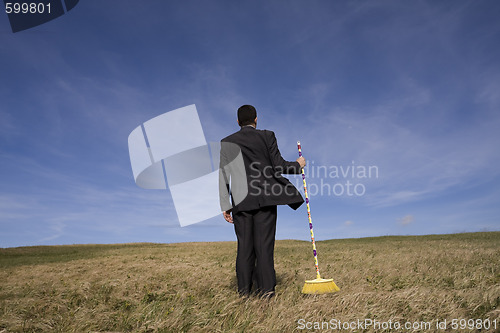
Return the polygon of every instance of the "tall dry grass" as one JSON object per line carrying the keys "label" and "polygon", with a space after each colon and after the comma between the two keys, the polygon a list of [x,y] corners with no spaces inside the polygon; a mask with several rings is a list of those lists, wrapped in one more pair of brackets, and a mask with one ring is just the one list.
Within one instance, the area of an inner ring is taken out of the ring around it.
{"label": "tall dry grass", "polygon": [[[490,319],[500,325],[500,232],[409,237],[387,237],[323,241],[317,243],[322,277],[332,278],[341,289],[339,293],[313,296],[300,294],[304,280],[315,278],[310,243],[291,240],[277,241],[275,255],[277,278],[277,296],[270,300],[237,297],[235,271],[236,242],[200,243],[102,245],[43,247],[0,249],[0,332],[265,332],[340,331],[329,326],[333,319],[348,322],[369,319],[384,322],[432,323],[431,328],[401,331],[446,332],[436,328],[436,321],[448,319],[448,332],[456,331],[473,332],[477,329],[451,330],[452,319]],[[360,329],[343,331],[387,332],[395,329],[366,327]],[[323,330],[300,328],[306,326],[323,325]],[[491,327],[482,332],[496,331]]]}

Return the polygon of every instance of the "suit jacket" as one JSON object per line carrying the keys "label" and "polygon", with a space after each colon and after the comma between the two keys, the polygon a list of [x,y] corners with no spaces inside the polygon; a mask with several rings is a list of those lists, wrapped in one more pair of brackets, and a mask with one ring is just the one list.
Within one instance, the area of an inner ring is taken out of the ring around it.
{"label": "suit jacket", "polygon": [[[279,150],[275,135],[272,131],[255,129],[251,126],[244,126],[237,132],[221,140],[219,175],[219,182],[220,204],[223,211],[232,210],[234,214],[240,211],[248,211],[274,205],[288,205],[295,210],[301,206],[304,200],[301,194],[289,180],[282,176],[282,174],[300,174],[302,169],[297,161],[290,162],[283,159]],[[231,196],[231,203],[228,201]]]}

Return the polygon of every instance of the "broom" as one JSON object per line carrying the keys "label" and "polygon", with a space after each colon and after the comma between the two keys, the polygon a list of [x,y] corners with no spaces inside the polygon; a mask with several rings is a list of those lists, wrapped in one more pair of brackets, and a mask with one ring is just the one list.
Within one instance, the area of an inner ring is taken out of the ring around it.
{"label": "broom", "polygon": [[[318,294],[331,293],[341,290],[333,281],[333,279],[322,279],[319,272],[317,254],[314,237],[313,228],[310,211],[309,201],[305,177],[304,168],[301,169],[302,175],[303,183],[308,216],[309,225],[313,250],[315,264],[316,270],[316,279],[312,280],[306,280],[301,293],[308,294]],[[299,156],[300,157],[302,156],[301,147],[300,141],[297,141]]]}

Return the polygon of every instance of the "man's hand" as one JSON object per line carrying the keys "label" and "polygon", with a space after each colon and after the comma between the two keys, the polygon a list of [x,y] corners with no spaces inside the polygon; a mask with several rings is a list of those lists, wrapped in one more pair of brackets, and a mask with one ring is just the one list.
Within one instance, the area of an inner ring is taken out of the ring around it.
{"label": "man's hand", "polygon": [[300,164],[301,169],[302,168],[306,165],[306,161],[304,157],[303,156],[299,157],[296,161]]}
{"label": "man's hand", "polygon": [[233,220],[230,209],[229,211],[224,211],[223,214],[224,219],[229,223],[233,223]]}

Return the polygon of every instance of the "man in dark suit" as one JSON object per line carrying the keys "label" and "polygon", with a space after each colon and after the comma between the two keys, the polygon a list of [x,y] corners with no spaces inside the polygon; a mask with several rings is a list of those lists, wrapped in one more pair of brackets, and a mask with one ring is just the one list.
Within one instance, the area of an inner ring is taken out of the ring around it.
{"label": "man in dark suit", "polygon": [[306,163],[303,157],[298,158],[295,162],[290,162],[283,159],[279,150],[275,136],[272,131],[256,129],[257,115],[255,108],[250,105],[243,105],[238,110],[238,123],[241,129],[237,132],[221,140],[219,187],[221,208],[226,221],[234,224],[238,245],[236,264],[236,271],[239,293],[243,295],[250,294],[254,281],[257,294],[268,296],[274,296],[276,281],[274,266],[274,249],[277,214],[277,206],[286,204],[296,210],[304,201],[298,190],[282,174],[299,174]]}

